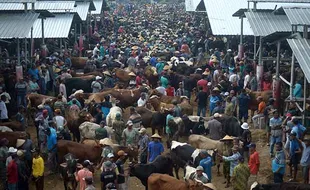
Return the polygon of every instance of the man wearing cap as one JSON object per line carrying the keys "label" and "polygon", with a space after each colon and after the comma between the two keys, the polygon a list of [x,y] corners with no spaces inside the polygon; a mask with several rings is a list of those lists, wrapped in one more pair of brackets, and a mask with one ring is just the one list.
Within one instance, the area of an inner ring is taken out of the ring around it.
{"label": "man wearing cap", "polygon": [[279,116],[279,115],[278,111],[274,111],[273,115],[274,116],[270,119],[269,124],[271,130],[270,147],[270,155],[273,156],[273,154],[274,144],[278,142],[282,142],[282,120]]}
{"label": "man wearing cap", "polygon": [[220,140],[222,136],[222,126],[221,121],[220,123],[217,119],[222,116],[218,113],[216,113],[212,116],[214,117],[207,123],[208,125],[210,138],[213,140]]}
{"label": "man wearing cap", "polygon": [[116,113],[115,120],[112,125],[112,127],[115,131],[114,130],[115,135],[115,139],[118,144],[121,144],[122,142],[122,134],[124,130],[126,127],[126,126],[123,120],[121,120],[121,115],[120,113]]}
{"label": "man wearing cap", "polygon": [[[290,176],[293,177],[293,178],[288,181],[296,181],[296,178],[298,169],[298,165],[300,157],[299,157],[301,153],[301,149],[298,141],[297,135],[296,133],[292,131],[290,135],[290,147],[289,154],[288,158],[290,159],[289,167],[290,165]],[[291,167],[294,167],[294,172],[292,175],[293,168]]]}
{"label": "man wearing cap", "polygon": [[92,93],[97,93],[101,91],[102,89],[102,82],[99,81],[103,78],[99,76],[96,76],[95,80],[96,78],[96,80],[91,83]]}
{"label": "man wearing cap", "polygon": [[[233,138],[227,135],[222,139],[219,140],[224,143],[223,148],[223,156],[227,156],[227,157],[232,155],[233,139]],[[230,183],[230,162],[228,161],[224,161],[223,168],[223,174],[226,180],[227,180],[226,185],[226,187],[229,187]],[[218,159],[216,160],[218,167],[220,163],[218,162],[219,160]]]}
{"label": "man wearing cap", "polygon": [[155,134],[151,136],[152,140],[148,145],[148,162],[152,162],[159,156],[164,152],[164,147],[162,143],[160,142],[161,138],[161,136],[159,136],[156,132]]}
{"label": "man wearing cap", "polygon": [[239,164],[234,168],[232,176],[233,189],[236,190],[246,190],[247,188],[248,181],[250,174],[249,168],[248,167],[246,163],[244,163],[244,161],[243,157],[240,157],[238,158]]}
{"label": "man wearing cap", "polygon": [[252,117],[252,121],[253,121],[254,128],[258,128],[258,120],[259,118],[264,116],[264,111],[266,107],[266,105],[263,99],[264,98],[260,96],[258,97],[257,98],[258,103],[259,101],[258,107],[257,114]]}
{"label": "man wearing cap", "polygon": [[272,161],[272,169],[274,176],[274,183],[283,183],[283,177],[285,172],[286,162],[286,157],[283,149],[283,145],[282,142],[278,142],[275,147],[276,151],[275,157]]}
{"label": "man wearing cap", "polygon": [[243,133],[242,133],[240,141],[241,140],[243,144],[243,156],[246,162],[247,163],[249,159],[249,148],[248,146],[251,142],[252,141],[251,132],[249,129],[249,127],[248,123],[243,123],[241,126],[242,130],[243,128]]}
{"label": "man wearing cap", "polygon": [[17,151],[15,153],[11,155],[12,159],[8,164],[7,169],[7,177],[8,189],[11,190],[15,190],[17,189],[18,181],[19,181],[18,176],[18,171],[17,162],[18,158],[16,153]]}
{"label": "man wearing cap", "polygon": [[234,145],[232,149],[232,151],[233,155],[226,157],[227,156],[223,156],[219,154],[217,155],[220,157],[225,161],[229,161],[230,163],[230,177],[234,176],[233,175],[234,168],[237,166],[239,158],[241,157],[240,153],[238,152],[239,150],[239,146]]}
{"label": "man wearing cap", "polygon": [[145,128],[141,128],[139,132],[140,134],[140,138],[138,143],[139,149],[139,157],[138,159],[139,163],[146,164],[147,162],[147,150],[149,142],[149,138],[146,132],[147,132]]}
{"label": "man wearing cap", "polygon": [[24,151],[22,150],[18,150],[17,153],[18,158],[16,162],[17,163],[18,171],[18,188],[16,189],[23,190],[28,190],[29,188],[29,180],[31,164],[28,168],[25,162],[24,155]]}
{"label": "man wearing cap", "polygon": [[101,188],[102,190],[106,190],[106,185],[110,183],[112,183],[116,185],[117,183],[117,176],[115,172],[112,167],[112,162],[108,161],[107,161],[105,162],[104,163],[104,171],[101,173],[100,178],[101,184]]}
{"label": "man wearing cap", "polygon": [[250,175],[251,173],[249,180],[249,184],[250,184],[254,183],[257,179],[257,175],[259,170],[260,164],[259,155],[257,151],[256,150],[256,144],[252,143],[248,145],[250,153],[249,162],[248,161],[248,166],[250,169]]}
{"label": "man wearing cap", "polygon": [[39,151],[40,153],[39,149],[33,149],[32,151],[33,155],[32,168],[32,173],[33,181],[35,182],[36,190],[43,190],[44,188],[44,161],[42,157],[40,156]]}
{"label": "man wearing cap", "polygon": [[124,146],[128,146],[137,147],[138,137],[139,135],[137,130],[133,128],[133,122],[130,120],[128,120],[127,125],[126,123],[127,127],[127,128],[124,129],[122,134],[123,142]]}
{"label": "man wearing cap", "polygon": [[119,157],[117,161],[116,160],[117,171],[118,169],[117,177],[117,181],[118,189],[121,190],[127,190],[128,188],[127,189],[127,184],[125,178],[124,165],[126,161],[126,157],[127,155],[123,150],[119,150],[121,151],[117,151],[119,152],[117,153]]}
{"label": "man wearing cap", "polygon": [[79,181],[79,188],[80,190],[84,190],[86,189],[86,185],[85,178],[89,177],[93,177],[93,173],[90,171],[88,167],[89,167],[91,163],[89,162],[91,161],[85,160],[82,165],[83,165],[83,168],[76,173],[75,174],[75,178],[78,183]]}
{"label": "man wearing cap", "polygon": [[304,184],[309,184],[309,177],[310,161],[310,139],[304,139],[303,143],[300,139],[298,139],[301,145],[303,150],[301,158],[300,163],[302,167],[302,171],[304,182]]}
{"label": "man wearing cap", "polygon": [[193,177],[193,179],[200,181],[204,184],[208,183],[208,179],[205,175],[207,174],[204,175],[203,170],[204,172],[204,168],[202,166],[198,166],[196,169],[196,171]]}
{"label": "man wearing cap", "polygon": [[202,158],[199,163],[200,164],[198,165],[203,167],[203,172],[207,175],[208,179],[208,182],[211,182],[212,178],[212,173],[211,168],[213,164],[212,161],[212,159],[206,150],[201,150],[199,154],[200,157]]}

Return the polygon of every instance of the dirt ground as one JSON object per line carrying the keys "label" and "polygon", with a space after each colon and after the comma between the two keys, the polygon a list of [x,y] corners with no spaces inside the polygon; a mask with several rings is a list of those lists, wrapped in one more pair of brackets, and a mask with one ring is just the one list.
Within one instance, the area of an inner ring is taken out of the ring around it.
{"label": "dirt ground", "polygon": [[[258,182],[263,184],[273,182],[273,177],[271,169],[271,159],[269,153],[269,148],[266,144],[266,135],[265,130],[255,129],[251,129],[252,133],[253,142],[257,143],[257,150],[259,154],[260,158],[261,165],[260,166],[260,170],[258,176]],[[63,182],[59,174],[53,174],[45,177],[45,189],[48,190],[64,189],[63,186]],[[225,183],[224,185],[225,180],[223,175],[217,176],[216,171],[217,173],[217,168],[213,166],[212,171],[213,176],[212,183],[216,186],[218,190],[232,190],[232,188],[225,188]],[[129,190],[143,190],[144,186],[141,184],[140,180],[135,177],[129,177]],[[96,188],[100,189],[100,173],[98,170],[95,174],[94,182]],[[36,142],[36,132],[34,127],[30,126],[27,130],[30,134],[34,142]],[[179,170],[179,176],[183,178],[183,170]],[[183,137],[180,141],[187,142],[187,137]],[[31,184],[30,189],[34,189],[33,183]],[[151,134],[151,129],[148,129],[148,134]],[[163,142],[165,142],[167,138],[163,137]],[[124,118],[128,118],[128,115],[125,115]],[[222,172],[222,164],[220,170]],[[285,178],[285,182],[289,179]],[[129,113],[126,110],[125,113]],[[288,172],[288,166],[286,170]],[[299,172],[299,178],[301,175]],[[165,145],[167,144],[163,143]],[[301,181],[301,179],[298,180]]]}

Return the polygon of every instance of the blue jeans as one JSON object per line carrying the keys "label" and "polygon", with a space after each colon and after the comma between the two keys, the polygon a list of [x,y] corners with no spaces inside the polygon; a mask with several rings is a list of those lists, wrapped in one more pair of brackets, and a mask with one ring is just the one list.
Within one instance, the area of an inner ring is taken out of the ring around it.
{"label": "blue jeans", "polygon": [[8,190],[17,190],[17,184],[15,183],[16,184],[12,184],[8,183]]}
{"label": "blue jeans", "polygon": [[26,109],[27,104],[26,106],[26,95],[17,95],[17,106],[23,105]]}
{"label": "blue jeans", "polygon": [[199,107],[198,105],[197,116],[201,116],[201,112],[202,113],[202,117],[206,117],[206,107]]}
{"label": "blue jeans", "polygon": [[270,153],[273,154],[273,151],[275,143],[279,142],[283,141],[282,140],[281,136],[271,136],[270,139]]}

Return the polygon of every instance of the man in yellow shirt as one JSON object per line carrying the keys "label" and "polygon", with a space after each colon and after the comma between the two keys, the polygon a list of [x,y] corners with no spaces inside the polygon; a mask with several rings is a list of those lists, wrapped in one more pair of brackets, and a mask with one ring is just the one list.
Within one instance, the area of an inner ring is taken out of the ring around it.
{"label": "man in yellow shirt", "polygon": [[32,171],[32,175],[36,186],[36,190],[43,190],[44,188],[44,161],[42,157],[40,156],[39,151],[38,149],[34,149],[32,150],[33,154],[33,158]]}

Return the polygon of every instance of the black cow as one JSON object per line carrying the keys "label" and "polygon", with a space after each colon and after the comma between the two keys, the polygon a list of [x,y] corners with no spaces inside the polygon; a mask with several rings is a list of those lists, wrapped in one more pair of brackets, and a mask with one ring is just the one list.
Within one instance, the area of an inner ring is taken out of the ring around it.
{"label": "black cow", "polygon": [[77,172],[78,165],[77,161],[79,160],[74,157],[71,153],[69,153],[65,155],[64,158],[66,162],[61,164],[60,163],[61,169],[61,173],[64,183],[64,189],[67,190],[68,190],[68,183],[71,182],[72,189],[75,190],[77,187],[77,181],[76,181],[74,173]]}
{"label": "black cow", "polygon": [[154,173],[167,174],[171,176],[173,176],[173,163],[171,158],[170,155],[160,155],[162,156],[158,156],[152,163],[146,164],[138,164],[132,165],[131,163],[129,167],[130,169],[130,176],[134,176],[137,177],[146,188],[146,190],[147,190],[147,181],[149,176]]}
{"label": "black cow", "polygon": [[308,190],[310,189],[310,185],[308,184],[295,183],[291,183],[287,182],[288,183],[284,183],[264,184],[258,184],[251,190],[298,190]]}
{"label": "black cow", "polygon": [[192,155],[196,149],[190,145],[186,144],[187,145],[179,145],[175,146],[180,142],[174,141],[172,141],[172,147],[170,153],[171,153],[171,157],[173,161],[175,171],[177,179],[179,179],[179,177],[178,172],[180,168],[183,168],[184,172],[184,177],[185,175],[185,166],[189,164],[190,165],[194,167],[196,167],[198,166],[201,159],[199,155],[198,154],[194,161]]}
{"label": "black cow", "polygon": [[235,137],[240,137],[242,135],[243,131],[243,130],[240,126],[240,124],[237,118],[235,117],[227,116],[223,115],[222,117],[216,119],[221,122],[222,126],[223,138],[226,134],[227,135]]}
{"label": "black cow", "polygon": [[86,93],[91,93],[92,91],[91,87],[91,83],[96,79],[94,78],[84,78],[75,77],[71,78],[67,78],[65,81],[65,84],[67,92],[71,93],[72,91],[72,89],[79,89],[83,90]]}

